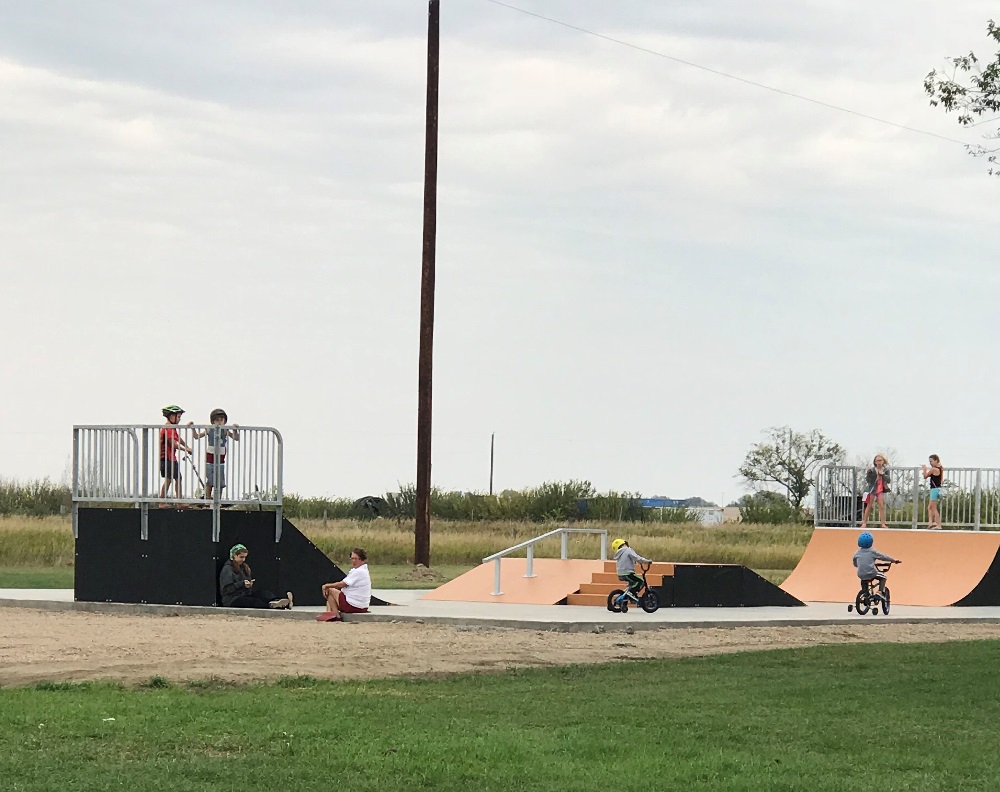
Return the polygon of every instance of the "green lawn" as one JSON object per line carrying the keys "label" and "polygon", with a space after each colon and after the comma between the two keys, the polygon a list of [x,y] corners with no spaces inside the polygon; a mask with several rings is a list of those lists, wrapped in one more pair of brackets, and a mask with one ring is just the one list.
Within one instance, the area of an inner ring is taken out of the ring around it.
{"label": "green lawn", "polygon": [[[11,792],[128,790],[134,792],[373,790],[535,790],[548,792],[592,790],[706,790],[844,792],[872,789],[929,792],[996,790],[1000,771],[995,730],[1000,704],[994,670],[1000,665],[1000,641],[934,645],[845,646],[417,680],[337,683],[295,678],[273,686],[196,685],[129,690],[103,685],[0,690],[0,777]],[[634,654],[625,638],[621,654]]]}
{"label": "green lawn", "polygon": [[0,589],[9,588],[31,589],[36,588],[74,588],[74,571],[72,567],[61,566],[59,567],[0,567]]}

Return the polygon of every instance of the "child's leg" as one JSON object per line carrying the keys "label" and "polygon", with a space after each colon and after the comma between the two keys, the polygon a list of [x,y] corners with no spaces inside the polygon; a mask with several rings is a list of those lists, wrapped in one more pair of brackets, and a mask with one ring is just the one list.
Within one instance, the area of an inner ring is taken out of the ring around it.
{"label": "child's leg", "polygon": [[863,529],[866,528],[868,518],[870,514],[873,504],[873,498],[870,496],[865,499],[865,505],[862,519],[860,527]]}
{"label": "child's leg", "polygon": [[884,494],[880,493],[878,496],[880,522],[881,528],[887,528],[885,517],[885,505]]}
{"label": "child's leg", "polygon": [[632,572],[620,578],[627,584],[627,593],[634,599],[636,598],[636,594],[642,585],[642,579],[636,573]]}

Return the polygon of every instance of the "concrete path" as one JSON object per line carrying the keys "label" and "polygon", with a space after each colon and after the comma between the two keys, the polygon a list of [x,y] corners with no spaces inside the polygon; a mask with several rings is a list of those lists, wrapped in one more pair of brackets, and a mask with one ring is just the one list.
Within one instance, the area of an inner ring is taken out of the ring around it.
{"label": "concrete path", "polygon": [[[719,608],[662,608],[652,615],[635,608],[626,614],[615,614],[599,607],[461,602],[421,600],[422,590],[376,590],[375,595],[397,604],[393,606],[373,608],[372,613],[347,616],[348,621],[433,623],[464,627],[501,628],[568,631],[615,631],[694,627],[781,626],[875,623],[889,619],[895,622],[1000,622],[1000,607],[977,608],[894,606],[890,616],[859,616],[847,612],[846,604],[810,603],[803,607]],[[263,611],[209,607],[74,602],[72,589],[0,589],[0,607],[30,607],[51,610],[75,610],[121,614],[247,616],[265,618],[312,619],[323,607],[298,607],[291,611]]]}

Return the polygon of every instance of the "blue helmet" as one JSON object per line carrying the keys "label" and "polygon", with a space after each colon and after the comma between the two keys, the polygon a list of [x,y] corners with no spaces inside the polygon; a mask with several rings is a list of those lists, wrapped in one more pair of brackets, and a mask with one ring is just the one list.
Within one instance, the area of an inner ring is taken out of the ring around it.
{"label": "blue helmet", "polygon": [[874,541],[873,536],[870,532],[866,531],[859,535],[858,540],[858,546],[866,549],[872,547]]}

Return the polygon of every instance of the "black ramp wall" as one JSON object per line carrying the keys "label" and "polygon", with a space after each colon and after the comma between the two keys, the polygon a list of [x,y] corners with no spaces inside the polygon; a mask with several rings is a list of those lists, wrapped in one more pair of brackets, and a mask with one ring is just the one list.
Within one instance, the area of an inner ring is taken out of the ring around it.
{"label": "black ramp wall", "polygon": [[[223,511],[220,515],[220,542],[212,542],[212,514],[210,510],[150,509],[148,516],[148,539],[141,539],[141,513],[136,509],[112,509],[80,508],[75,569],[75,598],[79,601],[172,604],[209,606],[219,604],[218,575],[234,544],[245,544],[257,586],[281,596],[291,590],[297,605],[322,605],[321,584],[342,580],[346,574],[289,521],[283,519],[280,542],[275,543],[275,516],[273,512]],[[372,605],[388,604],[373,596]]]}

